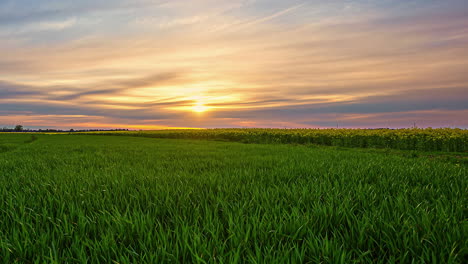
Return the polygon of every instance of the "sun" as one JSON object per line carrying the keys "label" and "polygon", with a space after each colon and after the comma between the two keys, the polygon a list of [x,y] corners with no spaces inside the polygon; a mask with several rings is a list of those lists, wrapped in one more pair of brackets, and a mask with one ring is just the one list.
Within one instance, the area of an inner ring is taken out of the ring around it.
{"label": "sun", "polygon": [[199,113],[200,113],[204,112],[208,110],[208,109],[209,108],[204,105],[200,103],[197,104],[192,107],[192,109],[193,111]]}

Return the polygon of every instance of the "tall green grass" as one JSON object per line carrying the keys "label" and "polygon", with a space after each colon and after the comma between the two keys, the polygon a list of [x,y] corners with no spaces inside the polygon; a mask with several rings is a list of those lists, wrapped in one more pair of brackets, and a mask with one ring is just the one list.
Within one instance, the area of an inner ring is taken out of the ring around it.
{"label": "tall green grass", "polygon": [[23,144],[32,142],[36,140],[37,140],[37,136],[33,134],[34,135],[26,134],[12,133],[6,134],[8,133],[0,133],[0,153],[11,151],[15,149]]}
{"label": "tall green grass", "polygon": [[[467,256],[467,165],[436,161],[426,158],[411,158],[395,155],[321,147],[281,145],[244,144],[227,142],[71,135],[39,135],[38,140],[22,144],[12,151],[0,153],[0,263],[19,263],[463,263]],[[8,143],[10,135],[0,135],[1,140]],[[26,135],[23,142],[31,137]]]}

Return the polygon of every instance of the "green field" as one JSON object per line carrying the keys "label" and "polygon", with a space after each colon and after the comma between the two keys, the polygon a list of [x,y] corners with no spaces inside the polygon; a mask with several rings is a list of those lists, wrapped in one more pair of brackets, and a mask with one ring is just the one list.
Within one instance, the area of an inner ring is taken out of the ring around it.
{"label": "green field", "polygon": [[118,136],[23,134],[0,134],[0,263],[19,263],[463,263],[468,258],[468,196],[468,164],[457,154],[450,158],[436,158],[440,155],[401,150],[397,151],[286,144],[258,144],[182,139],[168,139]]}
{"label": "green field", "polygon": [[441,128],[435,129],[430,128],[422,129],[417,128],[405,129],[237,129],[229,128],[227,129],[201,129],[183,130],[185,129],[171,130],[141,131],[106,131],[92,132],[92,134],[103,135],[114,135],[159,138],[184,139],[198,139],[227,141],[248,143],[301,144],[312,144],[330,146],[395,149],[402,150],[432,151],[455,152],[468,152],[468,130],[464,129]]}

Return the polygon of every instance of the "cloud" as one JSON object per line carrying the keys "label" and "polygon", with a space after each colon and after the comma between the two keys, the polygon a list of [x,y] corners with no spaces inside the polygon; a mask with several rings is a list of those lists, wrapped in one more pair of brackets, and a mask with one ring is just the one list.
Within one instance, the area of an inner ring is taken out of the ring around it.
{"label": "cloud", "polygon": [[[177,79],[179,73],[168,73],[156,74],[148,76],[141,78],[135,78],[115,80],[110,80],[106,82],[96,84],[92,89],[87,88],[86,91],[80,91],[62,96],[55,97],[54,99],[59,100],[72,100],[77,99],[84,96],[97,95],[106,95],[110,96],[118,94],[133,89],[149,87],[154,88],[162,84],[168,83],[173,80]],[[106,87],[104,90],[97,87]]]}
{"label": "cloud", "polygon": [[8,99],[22,97],[27,96],[31,96],[44,95],[39,91],[38,91],[36,87],[33,87],[9,82],[0,80],[0,99]]}
{"label": "cloud", "polygon": [[[235,29],[237,30],[246,27],[253,27],[256,25],[261,23],[265,23],[292,12],[304,6],[305,6],[305,2],[300,4],[294,5],[275,12],[269,15],[263,16],[264,17],[259,17],[245,21],[242,21],[234,23],[225,27],[224,28],[224,29],[228,28],[230,30]],[[218,28],[219,31],[222,28]]]}
{"label": "cloud", "polygon": [[61,18],[79,15],[96,13],[111,12],[117,10],[125,10],[130,11],[147,8],[156,7],[164,4],[169,1],[160,1],[134,0],[130,1],[126,0],[115,0],[111,2],[104,0],[59,1],[37,0],[8,0],[0,2],[0,25],[9,26],[7,25],[17,24],[34,23],[46,20]]}

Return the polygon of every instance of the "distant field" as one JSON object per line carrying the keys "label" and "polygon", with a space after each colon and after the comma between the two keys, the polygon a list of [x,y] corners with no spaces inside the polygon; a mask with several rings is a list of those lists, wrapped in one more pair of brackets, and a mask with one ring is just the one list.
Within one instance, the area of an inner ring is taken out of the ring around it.
{"label": "distant field", "polygon": [[[256,144],[184,139],[163,139],[121,136],[0,134],[0,262],[8,263],[326,263],[463,263],[467,258],[468,219],[467,210],[468,165],[457,160],[444,160],[410,151],[380,151],[308,145],[273,144]],[[167,132],[127,132],[131,135],[158,137],[213,139],[250,142],[317,143],[313,137],[301,136],[300,132],[286,135],[274,130],[259,130],[255,132],[221,131],[215,136],[199,130],[186,134],[171,134]],[[425,150],[446,150],[466,151],[466,131],[458,131],[462,136],[433,143],[418,143],[410,146],[429,146]],[[334,138],[325,145],[354,146],[351,140]],[[379,147],[373,143],[383,138],[370,133],[365,147]],[[389,142],[390,147],[399,149],[398,144]],[[364,140],[362,136],[354,136],[354,140]]]}
{"label": "distant field", "polygon": [[163,138],[220,140],[249,143],[277,143],[300,144],[314,144],[330,146],[355,147],[364,148],[382,148],[406,150],[433,151],[458,152],[468,152],[468,130],[443,128],[445,129],[419,129],[399,129],[395,130],[389,129],[213,129],[191,130],[170,130],[148,131],[128,131],[106,132],[93,132],[93,134],[133,136]]}

